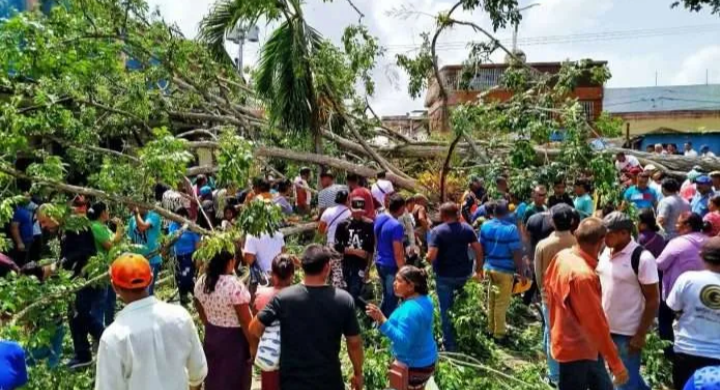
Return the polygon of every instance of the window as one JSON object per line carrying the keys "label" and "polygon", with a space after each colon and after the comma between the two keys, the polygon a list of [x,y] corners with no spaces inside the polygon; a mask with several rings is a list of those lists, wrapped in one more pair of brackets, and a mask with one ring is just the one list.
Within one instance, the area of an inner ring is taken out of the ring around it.
{"label": "window", "polygon": [[587,121],[592,121],[594,118],[594,101],[580,101],[580,102],[582,106],[583,112]]}
{"label": "window", "polygon": [[504,72],[504,68],[483,68],[479,69],[475,77],[471,80],[470,85],[470,89],[475,90],[484,90],[492,88],[498,85],[501,77]]}

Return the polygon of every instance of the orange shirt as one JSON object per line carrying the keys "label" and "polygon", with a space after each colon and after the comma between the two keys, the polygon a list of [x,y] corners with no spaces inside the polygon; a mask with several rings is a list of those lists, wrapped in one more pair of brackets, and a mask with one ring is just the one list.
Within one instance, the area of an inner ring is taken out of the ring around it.
{"label": "orange shirt", "polygon": [[559,362],[569,362],[583,360],[597,360],[599,355],[603,356],[608,363],[612,372],[616,374],[622,371],[624,367],[617,350],[611,338],[608,324],[601,303],[601,288],[599,279],[595,271],[599,259],[582,251],[578,246],[558,252],[545,273],[544,284],[550,319],[552,356]]}

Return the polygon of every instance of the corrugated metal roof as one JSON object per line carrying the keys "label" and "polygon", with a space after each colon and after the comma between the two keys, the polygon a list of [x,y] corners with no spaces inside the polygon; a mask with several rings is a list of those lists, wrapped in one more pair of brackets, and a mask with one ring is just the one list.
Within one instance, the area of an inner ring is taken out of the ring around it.
{"label": "corrugated metal roof", "polygon": [[611,113],[654,112],[692,110],[720,110],[720,84],[704,85],[665,86],[651,87],[621,88],[606,88],[604,92],[603,109]]}

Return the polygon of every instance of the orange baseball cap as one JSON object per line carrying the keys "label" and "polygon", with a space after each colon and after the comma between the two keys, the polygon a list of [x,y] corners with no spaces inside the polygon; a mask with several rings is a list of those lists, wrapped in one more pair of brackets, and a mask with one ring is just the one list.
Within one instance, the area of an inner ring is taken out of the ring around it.
{"label": "orange baseball cap", "polygon": [[117,258],[112,264],[110,268],[110,277],[114,285],[121,288],[131,290],[145,288],[150,285],[153,279],[153,274],[149,263],[146,258],[138,254],[126,253]]}

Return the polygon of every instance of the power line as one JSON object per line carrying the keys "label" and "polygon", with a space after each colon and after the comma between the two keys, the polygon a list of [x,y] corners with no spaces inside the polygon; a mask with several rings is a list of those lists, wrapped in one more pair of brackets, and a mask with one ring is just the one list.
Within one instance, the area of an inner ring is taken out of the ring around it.
{"label": "power line", "polygon": [[[518,45],[527,46],[532,46],[558,44],[566,44],[586,42],[612,41],[649,38],[667,36],[675,36],[702,33],[715,32],[720,32],[720,24],[704,24],[706,25],[682,26],[663,28],[655,28],[582,33],[528,37],[518,39]],[[453,41],[440,43],[436,45],[436,51],[442,51],[457,50],[466,49],[471,41]],[[388,52],[410,52],[419,50],[420,45],[411,44],[387,45]],[[503,37],[498,40],[504,44],[509,44],[513,38],[509,37]]]}

